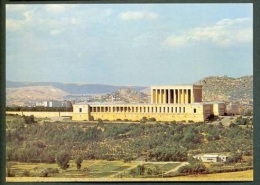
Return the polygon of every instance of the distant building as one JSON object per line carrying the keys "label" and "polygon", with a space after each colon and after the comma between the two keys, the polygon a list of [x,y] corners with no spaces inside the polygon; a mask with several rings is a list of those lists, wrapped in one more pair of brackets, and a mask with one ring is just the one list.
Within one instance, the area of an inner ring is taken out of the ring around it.
{"label": "distant building", "polygon": [[100,119],[105,120],[109,120],[113,121],[118,119],[125,120],[125,119],[135,121],[142,119],[143,117],[150,118],[154,118],[158,121],[185,121],[202,122],[212,115],[224,115],[225,111],[225,103],[221,102],[202,102],[202,85],[172,85],[168,86],[151,86],[151,100],[149,104],[143,103],[133,104],[125,103],[119,104],[114,102],[110,103],[102,103],[98,104],[88,103],[73,104],[73,120],[96,120]]}
{"label": "distant building", "polygon": [[203,162],[215,162],[213,163],[220,162],[226,162],[228,158],[228,156],[227,155],[219,154],[198,154],[194,156],[193,157],[195,158],[202,161]]}
{"label": "distant building", "polygon": [[44,101],[43,103],[44,107],[62,107],[62,101],[52,100],[48,100],[50,101]]}

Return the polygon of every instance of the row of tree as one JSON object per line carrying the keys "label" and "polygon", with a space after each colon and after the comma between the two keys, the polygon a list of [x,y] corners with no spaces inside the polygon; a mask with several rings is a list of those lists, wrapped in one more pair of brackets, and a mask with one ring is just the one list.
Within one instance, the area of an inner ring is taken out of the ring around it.
{"label": "row of tree", "polygon": [[27,111],[34,112],[32,111],[37,112],[72,112],[73,110],[72,106],[68,107],[43,107],[45,106],[30,107],[14,106],[10,107],[6,107],[6,111]]}
{"label": "row of tree", "polygon": [[233,127],[224,127],[221,125],[197,124],[155,124],[115,123],[111,124],[97,123],[38,123],[34,121],[32,117],[11,116],[7,120],[7,130],[6,134],[7,148],[7,160],[12,161],[29,162],[38,161],[51,163],[56,161],[56,156],[55,154],[65,150],[69,153],[70,159],[74,159],[79,155],[82,159],[92,159],[121,160],[128,161],[140,158],[150,161],[186,161],[189,154],[216,152],[235,152],[239,151],[251,155],[253,148],[252,129],[248,128],[242,128],[236,125]]}

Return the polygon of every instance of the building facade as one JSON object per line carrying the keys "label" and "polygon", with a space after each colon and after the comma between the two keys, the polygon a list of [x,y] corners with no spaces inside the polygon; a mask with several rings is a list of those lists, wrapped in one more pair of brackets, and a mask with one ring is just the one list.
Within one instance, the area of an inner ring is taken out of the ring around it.
{"label": "building facade", "polygon": [[224,103],[218,103],[202,102],[202,85],[174,85],[170,86],[151,86],[151,104],[130,104],[111,102],[107,103],[91,104],[73,104],[73,113],[72,120],[84,120],[88,121],[101,119],[102,120],[108,120],[112,121],[117,120],[125,120],[138,121],[144,117],[148,118],[154,118],[158,121],[174,121],[197,122],[202,122],[206,120],[210,115],[224,115],[225,109]]}
{"label": "building facade", "polygon": [[228,156],[223,154],[198,154],[194,156],[193,157],[195,158],[202,161],[203,162],[207,163],[210,162],[216,163],[217,162],[226,162],[228,158]]}

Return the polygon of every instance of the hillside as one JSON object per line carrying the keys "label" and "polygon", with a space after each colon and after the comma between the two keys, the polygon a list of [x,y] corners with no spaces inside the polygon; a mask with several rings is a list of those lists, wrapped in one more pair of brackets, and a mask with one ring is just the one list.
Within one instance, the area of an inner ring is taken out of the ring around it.
{"label": "hillside", "polygon": [[11,88],[7,88],[6,91],[6,102],[7,106],[12,105],[26,106],[27,105],[29,106],[37,101],[42,101],[52,99],[59,100],[63,100],[64,98],[68,93],[60,89],[50,86],[31,86],[29,87]]}
{"label": "hillside", "polygon": [[[15,82],[7,81],[6,86],[7,97],[6,101],[7,105],[25,105],[34,106],[36,101],[44,101],[49,99],[64,100],[72,100],[78,102],[84,101],[89,102],[94,102],[96,101],[100,102],[123,101],[127,103],[148,103],[150,98],[150,87],[134,86],[118,86],[95,84],[78,84],[74,83],[68,84],[64,83],[42,82],[38,83],[32,82],[24,83],[26,82]],[[195,83],[203,85],[203,101],[218,101],[237,102],[235,101],[244,102],[252,102],[253,96],[253,75],[235,78],[225,76],[221,77],[215,76],[206,77]]]}
{"label": "hillside", "polygon": [[250,76],[245,76],[238,78],[234,78],[225,76],[221,77],[216,76],[212,76],[204,78],[197,82],[196,84],[200,84],[203,85],[203,97],[204,101],[226,101],[230,102],[239,101],[251,101],[253,98],[253,77],[252,75]]}
{"label": "hillside", "polygon": [[[48,82],[19,82],[7,81],[6,84],[6,88],[19,88],[24,87],[47,86],[51,86],[62,90],[68,93],[69,94],[98,94],[105,93],[114,92],[120,89],[128,87],[129,86],[115,86],[111,85],[95,84],[86,84],[68,83]],[[130,86],[130,87],[139,91],[140,90],[144,89],[146,87],[136,86]]]}
{"label": "hillside", "polygon": [[130,88],[122,88],[115,92],[110,93],[103,96],[102,99],[104,101],[109,101],[107,102],[114,101],[122,101],[128,103],[148,103],[149,96],[146,94],[142,92],[140,92],[134,89]]}
{"label": "hillside", "polygon": [[[122,101],[129,99],[129,97],[127,98],[117,95],[118,90],[127,88],[137,92],[145,88],[140,86],[119,86],[96,84],[84,84],[68,83],[46,82],[18,82],[6,81],[6,102],[7,106],[13,105],[26,106],[34,106],[37,101],[39,102],[49,100],[72,100],[77,102],[80,101],[100,101],[107,98],[111,92],[115,93],[114,97],[122,98]],[[103,94],[108,94],[107,96],[103,97]],[[135,99],[134,95],[132,99]],[[108,99],[111,101],[111,98]]]}

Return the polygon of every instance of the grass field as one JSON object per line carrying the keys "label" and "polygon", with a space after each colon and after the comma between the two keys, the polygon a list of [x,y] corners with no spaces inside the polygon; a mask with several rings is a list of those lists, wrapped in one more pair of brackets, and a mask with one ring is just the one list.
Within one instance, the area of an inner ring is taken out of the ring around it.
{"label": "grass field", "polygon": [[[224,173],[212,174],[207,174],[193,175],[173,177],[161,178],[143,178],[137,177],[133,178],[129,176],[120,176],[121,173],[127,174],[131,169],[135,169],[140,163],[133,162],[129,163],[125,163],[121,161],[115,161],[93,160],[89,160],[87,161],[83,161],[81,170],[77,170],[75,165],[73,161],[70,161],[70,167],[66,170],[61,170],[57,164],[33,163],[21,163],[15,162],[10,165],[10,170],[12,170],[16,177],[6,177],[7,182],[33,182],[38,181],[45,182],[70,181],[79,182],[90,181],[135,181],[139,180],[144,181],[210,181],[253,181],[253,170],[249,170],[245,171]],[[154,163],[143,163],[144,166],[151,167],[157,166],[161,172],[165,172],[173,169],[179,166],[182,163]],[[48,177],[40,177],[39,175],[41,171],[46,169],[58,169],[59,173],[54,173],[48,174]]]}
{"label": "grass field", "polygon": [[170,181],[201,181],[253,181],[253,170],[250,170],[246,171],[237,172],[223,173],[215,174],[195,175],[185,176],[166,178],[116,178],[110,179],[112,178],[63,178],[65,177],[60,178],[56,178],[50,177],[46,178],[42,177],[7,177],[6,180],[8,182],[93,182],[95,181],[100,182],[104,182],[109,181],[107,182],[116,181],[127,181],[131,182],[136,181]]}
{"label": "grass field", "polygon": [[70,167],[69,168],[65,170],[61,170],[57,164],[35,163],[20,163],[16,162],[12,163],[11,164],[9,168],[16,177],[20,176],[21,177],[26,176],[39,177],[41,173],[42,172],[47,169],[54,169],[60,171],[57,173],[49,173],[48,176],[53,177],[66,177],[71,178],[78,177],[99,178],[106,177],[113,174],[118,173],[136,165],[135,163],[125,163],[121,161],[113,161],[94,160],[90,160],[86,161],[83,161],[82,166],[80,170],[77,169],[75,164],[73,160],[69,162]]}

